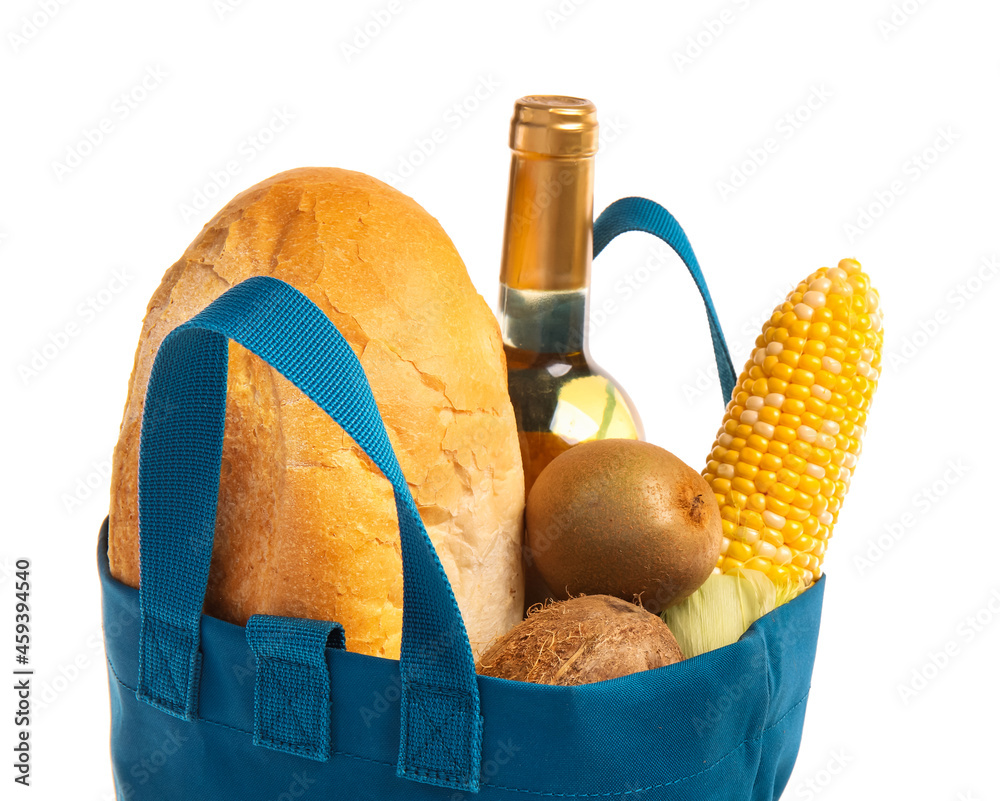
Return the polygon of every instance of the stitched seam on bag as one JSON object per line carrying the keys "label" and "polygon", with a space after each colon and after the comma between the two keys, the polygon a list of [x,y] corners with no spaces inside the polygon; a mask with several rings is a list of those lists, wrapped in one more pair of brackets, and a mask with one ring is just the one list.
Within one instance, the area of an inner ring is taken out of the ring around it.
{"label": "stitched seam on bag", "polygon": [[[767,688],[767,704],[766,708],[770,710],[772,698],[771,673],[769,669],[764,669]],[[766,639],[764,641],[764,646],[765,656],[768,664],[770,656],[769,649]],[[767,728],[761,730],[759,737],[762,737]],[[783,719],[784,715],[780,718]]]}
{"label": "stitched seam on bag", "polygon": [[[292,697],[286,696],[284,706],[279,709],[272,709],[273,719],[267,722],[271,725],[262,725],[261,728],[266,730],[259,736],[261,740],[268,743],[298,748],[315,748],[297,715],[294,704],[297,699],[296,695]],[[285,742],[279,738],[271,736],[271,732],[278,728],[285,719],[285,713],[289,714],[295,730],[294,734],[299,735],[300,739],[295,741]],[[279,679],[277,683],[280,689],[284,689]]]}
{"label": "stitched seam on bag", "polygon": [[[442,749],[448,754],[453,766],[452,771],[442,771],[425,768],[415,767],[408,768],[406,772],[415,775],[423,775],[436,778],[457,779],[463,779],[464,777],[457,763],[456,757],[448,747],[442,732],[431,721],[428,715],[422,712],[423,718],[426,722],[427,727],[439,736]],[[432,742],[429,736],[411,755],[413,759],[420,760],[424,758],[424,753]],[[457,710],[448,716],[442,725],[442,729],[451,723],[462,710]],[[408,726],[408,743],[412,743],[413,738],[409,730],[413,724],[412,719]]]}
{"label": "stitched seam on bag", "polygon": [[[453,710],[441,724],[440,729],[435,725],[427,712],[418,708],[427,727],[436,733],[441,741],[441,746],[451,760],[452,769],[446,771],[415,767],[407,770],[408,774],[427,776],[435,778],[464,780],[466,778],[456,757],[448,747],[441,730],[450,725],[457,716],[467,711],[461,707]],[[408,714],[407,727],[407,740],[411,757],[418,761],[424,758],[425,752],[431,744],[431,739],[429,735],[419,747],[413,748],[415,744],[411,732],[413,726],[418,724]],[[445,692],[434,690],[418,684],[413,684],[410,689],[417,693],[429,693],[459,700],[468,704],[467,694],[460,692]]]}
{"label": "stitched seam on bag", "polygon": [[[275,718],[270,722],[271,726],[267,727],[269,731],[276,728],[287,719],[284,715],[289,714],[295,732],[301,739],[294,743],[282,744],[308,748],[316,749],[315,736],[318,732],[307,732],[306,728],[297,715],[296,704],[300,699],[295,687],[291,682],[294,677],[287,677],[279,670],[268,664],[272,660],[262,657],[262,678],[264,682],[276,684],[285,699],[285,705],[279,709],[272,709]],[[278,740],[265,733],[261,739],[279,744]],[[313,670],[312,666],[295,665],[299,667],[306,667]]]}
{"label": "stitched seam on bag", "polygon": [[611,791],[603,793],[582,793],[570,794],[538,791],[495,785],[486,785],[491,788],[532,795],[561,798],[595,798],[618,797],[667,787],[683,783],[713,770],[723,762],[730,758],[734,753],[744,746],[761,740],[766,733],[780,724],[782,720],[786,717],[807,699],[809,691],[772,725],[764,729],[758,737],[745,739],[711,765],[696,773],[664,783],[623,791]]}
{"label": "stitched seam on bag", "polygon": [[[783,720],[808,699],[811,686],[809,690],[777,720],[771,725],[765,728],[757,737],[744,740],[711,765],[699,772],[666,783],[633,790],[583,794],[564,794],[531,790],[487,783],[482,786],[493,789],[545,797],[571,798],[588,798],[621,796],[658,789],[682,783],[712,770],[730,757],[743,746],[762,740],[766,733],[778,727]],[[393,768],[395,764],[343,751],[333,751],[331,756],[340,756]],[[253,736],[251,732],[231,725],[205,718],[199,718],[198,722],[202,722],[218,726]],[[133,692],[135,691],[122,681],[108,657],[107,662],[114,677],[122,687]]]}
{"label": "stitched seam on bag", "polygon": [[[189,640],[188,632],[154,616],[150,615],[151,627],[147,623],[146,634],[155,649],[156,656],[162,668],[165,672],[175,693],[174,698],[168,698],[158,693],[152,693],[152,686],[148,687],[150,698],[172,709],[184,710],[186,706],[186,694],[182,692],[176,678],[170,661],[164,653],[160,639],[161,626],[180,633],[185,640]],[[148,679],[147,684],[151,684],[151,679]],[[185,680],[185,688],[188,684]]]}

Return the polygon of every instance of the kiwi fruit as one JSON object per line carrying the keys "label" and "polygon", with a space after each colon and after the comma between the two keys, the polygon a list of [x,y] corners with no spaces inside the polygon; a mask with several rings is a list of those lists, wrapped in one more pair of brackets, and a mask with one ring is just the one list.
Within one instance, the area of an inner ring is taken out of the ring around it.
{"label": "kiwi fruit", "polygon": [[716,496],[704,478],[672,453],[651,443],[626,439],[606,439],[579,443],[556,457],[545,467],[530,490],[526,506],[526,560],[535,567],[556,598],[604,594],[637,601],[655,615],[693,593],[711,574],[721,550],[722,524]]}

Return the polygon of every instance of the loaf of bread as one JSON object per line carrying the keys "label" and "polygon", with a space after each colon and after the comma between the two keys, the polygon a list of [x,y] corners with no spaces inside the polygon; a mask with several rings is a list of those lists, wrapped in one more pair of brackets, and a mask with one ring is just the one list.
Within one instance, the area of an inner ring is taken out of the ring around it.
{"label": "loaf of bread", "polygon": [[[522,618],[523,584],[520,554],[524,489],[516,426],[506,384],[506,366],[497,322],[485,301],[476,291],[455,248],[437,221],[413,200],[370,176],[338,169],[304,168],[279,174],[243,192],[216,215],[164,277],[147,307],[113,464],[108,556],[113,577],[136,588],[139,581],[137,464],[144,395],[154,357],[164,336],[236,283],[255,275],[270,275],[294,285],[322,309],[349,342],[365,370],[403,472],[456,595],[476,655]],[[345,627],[349,651],[396,658],[400,649],[403,594],[399,536],[391,487],[371,461],[339,427],[281,375],[240,346],[230,342],[226,424],[216,530],[205,613],[239,624],[258,613],[339,621]]]}

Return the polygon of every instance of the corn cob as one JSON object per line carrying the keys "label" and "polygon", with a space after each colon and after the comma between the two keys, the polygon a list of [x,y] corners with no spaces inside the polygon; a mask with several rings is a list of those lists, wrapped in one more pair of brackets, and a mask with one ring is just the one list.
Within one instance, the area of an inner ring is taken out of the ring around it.
{"label": "corn cob", "polygon": [[819,578],[824,554],[859,455],[868,412],[880,372],[883,335],[878,295],[857,260],[845,259],[835,268],[820,268],[797,286],[764,325],[752,355],[739,378],[703,474],[715,492],[722,514],[724,537],[715,572],[730,573],[746,567],[764,572],[780,587],[803,589]]}

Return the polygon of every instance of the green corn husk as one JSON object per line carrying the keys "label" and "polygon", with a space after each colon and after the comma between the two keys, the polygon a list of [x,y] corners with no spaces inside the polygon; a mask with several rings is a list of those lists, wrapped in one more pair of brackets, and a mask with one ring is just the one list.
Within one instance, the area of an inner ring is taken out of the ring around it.
{"label": "green corn husk", "polygon": [[796,595],[799,587],[783,587],[779,590],[767,575],[760,571],[745,569],[733,574],[712,574],[696,592],[681,602],[663,611],[661,617],[667,623],[678,642],[685,657],[689,658],[736,642],[753,622]]}

